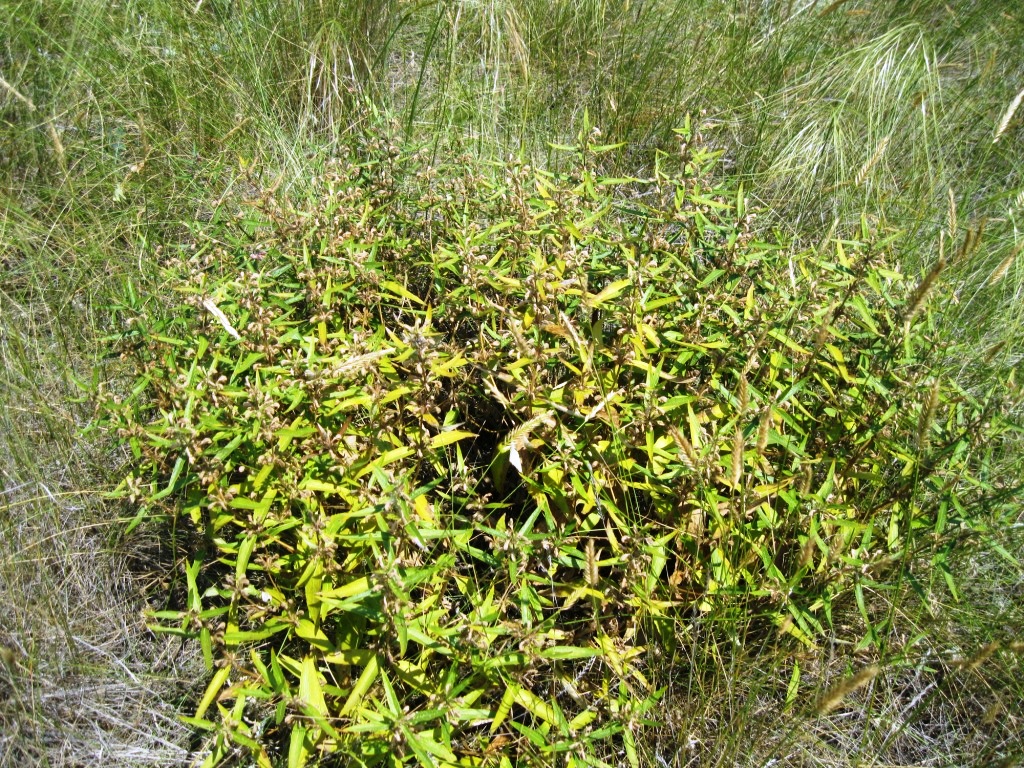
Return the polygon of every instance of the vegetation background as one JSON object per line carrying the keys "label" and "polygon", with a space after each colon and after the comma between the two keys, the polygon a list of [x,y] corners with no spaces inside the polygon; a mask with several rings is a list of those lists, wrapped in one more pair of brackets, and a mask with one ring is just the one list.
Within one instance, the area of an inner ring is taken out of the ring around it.
{"label": "vegetation background", "polygon": [[[174,555],[155,527],[123,538],[125,509],[103,499],[120,478],[121,459],[97,433],[81,434],[96,414],[88,391],[110,374],[107,337],[118,332],[108,308],[130,296],[145,304],[162,294],[156,247],[191,240],[194,228],[253,194],[253,184],[301,196],[340,147],[369,132],[428,149],[433,158],[519,159],[553,169],[561,162],[549,143],[573,143],[587,116],[619,150],[602,157],[607,173],[649,173],[656,150],[677,151],[676,129],[690,116],[706,144],[723,152],[721,172],[743,183],[758,211],[757,227],[811,245],[852,229],[894,234],[893,249],[908,274],[924,273],[935,263],[940,241],[954,257],[942,276],[950,298],[935,322],[957,354],[942,365],[968,391],[982,391],[1019,365],[1023,348],[1019,219],[1024,207],[1024,157],[1018,109],[1024,87],[1024,13],[1016,2],[622,1],[229,2],[4,0],[0,5],[0,465],[0,586],[6,607],[0,618],[0,762],[12,765],[179,765],[201,745],[176,716],[193,710],[206,674],[197,647],[147,631],[141,611],[166,585]],[[764,765],[766,733],[791,745],[782,762],[793,765],[1016,765],[1024,755],[1020,659],[1004,646],[1024,627],[1021,568],[1024,528],[1018,519],[928,583],[877,591],[871,598],[893,616],[886,645],[901,661],[837,716],[799,716],[771,704],[793,679],[793,653],[768,647],[724,651],[710,639],[692,643],[690,664],[666,682],[664,727],[650,733],[644,760],[672,765]],[[801,660],[806,696],[821,695],[852,669],[847,637],[838,629],[819,652]],[[1000,455],[1004,478],[1021,476],[1020,447],[1007,444]]]}

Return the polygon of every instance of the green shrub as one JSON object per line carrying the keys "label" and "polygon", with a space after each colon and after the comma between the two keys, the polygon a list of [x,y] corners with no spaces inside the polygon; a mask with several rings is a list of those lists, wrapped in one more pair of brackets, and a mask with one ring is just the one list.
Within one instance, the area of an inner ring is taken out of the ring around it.
{"label": "green shrub", "polygon": [[811,645],[829,622],[836,595],[855,595],[873,637],[861,590],[882,569],[941,559],[963,532],[980,526],[994,492],[979,477],[984,447],[1004,430],[995,410],[936,377],[929,304],[942,261],[915,287],[889,264],[885,242],[833,240],[806,252],[755,238],[742,192],[710,182],[715,156],[680,133],[682,159],[664,157],[651,178],[602,178],[594,132],[582,136],[563,175],[512,164],[429,167],[418,154],[368,144],[330,165],[308,199],[292,205],[268,192],[236,220],[211,223],[191,247],[165,251],[166,287],[181,302],[122,309],[131,323],[121,342],[138,378],[129,395],[107,399],[107,421],[132,450],[132,470],[120,489],[144,517],[165,515],[185,536],[181,605],[154,615],[164,630],[198,637],[213,675],[190,722],[209,735],[208,765],[241,758],[297,766],[319,758],[339,764],[592,765],[639,761],[637,736],[658,699],[644,651],[672,652],[677,623],[699,614],[742,617],[756,631],[781,631]]}

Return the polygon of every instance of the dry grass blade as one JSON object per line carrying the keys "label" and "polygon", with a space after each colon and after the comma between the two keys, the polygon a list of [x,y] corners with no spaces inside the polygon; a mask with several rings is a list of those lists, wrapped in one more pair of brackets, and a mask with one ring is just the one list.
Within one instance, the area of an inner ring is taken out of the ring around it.
{"label": "dry grass blade", "polygon": [[203,299],[203,305],[232,337],[236,339],[240,339],[240,333],[234,328],[225,314],[214,302],[211,298]]}
{"label": "dry grass blade", "polygon": [[14,97],[25,104],[30,111],[35,111],[36,107],[33,101],[24,95],[4,78],[0,75],[0,86],[9,92]]}
{"label": "dry grass blade", "polygon": [[360,355],[348,360],[331,372],[336,376],[363,368],[372,362],[393,353],[396,349],[392,347],[387,347],[382,349]]}

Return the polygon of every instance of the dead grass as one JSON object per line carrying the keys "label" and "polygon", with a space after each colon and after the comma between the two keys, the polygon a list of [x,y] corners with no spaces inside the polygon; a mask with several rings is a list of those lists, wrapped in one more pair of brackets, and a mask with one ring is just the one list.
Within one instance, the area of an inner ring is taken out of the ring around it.
{"label": "dead grass", "polygon": [[[10,292],[11,282],[0,281],[0,427],[0,604],[0,651],[0,764],[14,766],[178,766],[188,762],[189,730],[176,719],[176,707],[199,674],[194,648],[152,635],[145,627],[142,612],[145,602],[137,578],[129,568],[129,550],[116,544],[121,524],[101,497],[103,446],[84,441],[78,431],[90,414],[69,380],[82,351],[66,324],[83,320],[71,309],[62,319],[39,292],[22,292],[21,302]],[[51,299],[61,294],[59,281],[51,274]],[[137,552],[144,541],[130,545]]]}

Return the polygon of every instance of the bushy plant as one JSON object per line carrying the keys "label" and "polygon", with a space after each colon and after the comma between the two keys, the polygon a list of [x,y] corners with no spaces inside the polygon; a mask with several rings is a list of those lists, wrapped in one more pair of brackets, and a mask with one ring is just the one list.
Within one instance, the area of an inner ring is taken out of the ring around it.
{"label": "bushy plant", "polygon": [[892,266],[884,239],[831,240],[809,251],[756,237],[742,191],[710,181],[715,155],[679,131],[681,157],[664,157],[649,178],[603,178],[596,132],[584,131],[559,175],[515,164],[430,167],[421,156],[374,142],[332,163],[309,197],[294,203],[268,192],[243,217],[209,224],[190,248],[164,250],[167,291],[179,300],[148,309],[125,305],[124,355],[139,378],[106,404],[108,422],[132,450],[131,470],[120,490],[146,516],[166,516],[184,536],[182,605],[154,614],[162,629],[199,638],[212,675],[190,723],[209,734],[208,765],[241,758],[269,764],[582,765],[639,764],[637,736],[658,700],[644,656],[652,646],[671,652],[678,623],[701,613],[738,616],[813,644],[840,593],[855,594],[874,639],[861,588],[880,570],[941,557],[962,533],[985,523],[984,447],[1004,430],[994,401],[980,404],[935,374],[929,304],[943,261],[915,285]]}

